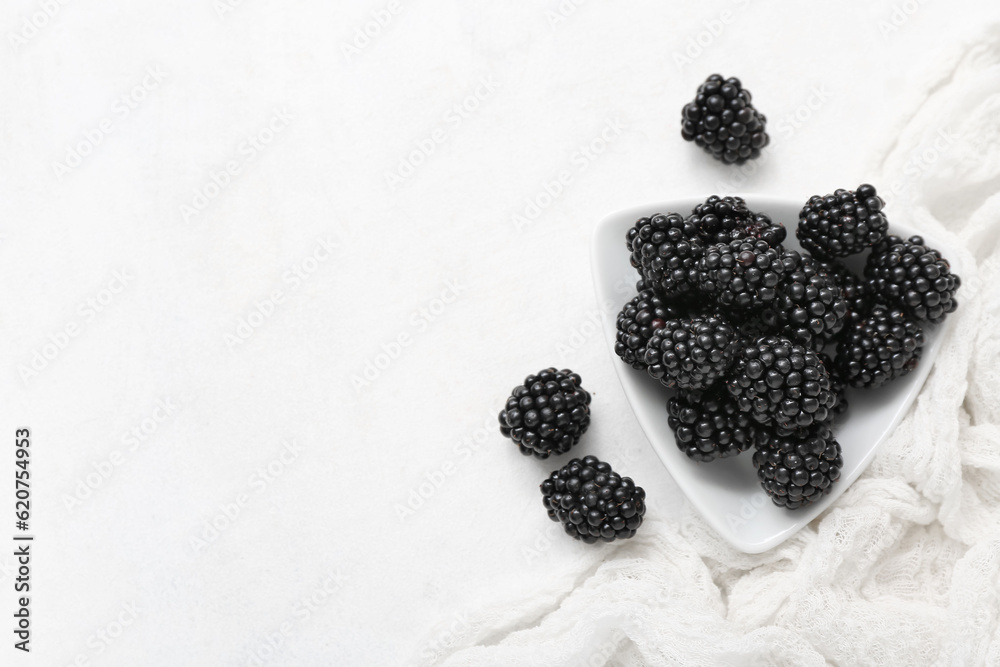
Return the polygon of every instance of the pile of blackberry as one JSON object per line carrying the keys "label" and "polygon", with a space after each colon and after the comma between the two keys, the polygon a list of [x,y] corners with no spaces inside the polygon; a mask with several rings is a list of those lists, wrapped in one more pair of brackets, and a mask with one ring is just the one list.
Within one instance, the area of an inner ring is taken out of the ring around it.
{"label": "pile of blackberry", "polygon": [[[764,491],[780,507],[797,510],[822,498],[839,478],[844,459],[833,426],[848,410],[847,388],[875,388],[910,373],[919,363],[925,339],[923,326],[939,323],[958,306],[954,296],[961,283],[941,254],[916,236],[906,240],[890,235],[884,204],[872,184],[808,199],[800,214],[796,234],[804,251],[785,247],[786,228],[737,197],[710,197],[686,215],[673,211],[639,219],[625,236],[634,266],[641,272],[640,291],[619,314],[616,353],[626,363],[677,392],[667,397],[665,417],[680,451],[700,464],[734,456],[753,448],[753,462]],[[719,137],[714,119],[720,99],[748,101],[735,83],[714,76],[700,89],[697,101],[685,107],[685,133],[714,146]],[[863,277],[854,272],[843,259],[866,253]]]}

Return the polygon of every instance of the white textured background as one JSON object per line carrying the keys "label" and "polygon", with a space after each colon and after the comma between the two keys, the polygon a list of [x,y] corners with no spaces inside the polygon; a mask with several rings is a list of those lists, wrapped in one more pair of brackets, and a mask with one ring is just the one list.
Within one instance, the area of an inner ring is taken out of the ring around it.
{"label": "white textured background", "polygon": [[[6,371],[0,376],[1,436],[28,425],[34,434],[34,652],[24,657],[3,640],[1,664],[187,665],[391,665],[430,661],[471,632],[475,609],[557,586],[565,592],[607,551],[568,540],[545,516],[536,484],[559,463],[522,459],[494,426],[505,395],[528,373],[550,365],[576,369],[594,396],[592,427],[576,452],[605,457],[647,489],[652,513],[669,521],[683,501],[645,441],[620,391],[606,343],[597,330],[588,254],[591,227],[609,210],[674,196],[738,190],[805,198],[866,181],[928,91],[910,85],[936,75],[950,46],[1000,17],[1000,5],[987,1],[790,3],[767,1],[543,3],[274,0],[174,0],[160,3],[8,0],[0,17],[0,110],[0,313]],[[679,137],[679,110],[712,71],[741,77],[768,118],[773,150],[749,175],[715,162]],[[0,610],[13,612],[13,557],[0,555]],[[345,49],[377,14],[392,19],[353,52]],[[386,178],[413,154],[418,165],[399,180]],[[12,486],[4,481],[0,517],[6,527]],[[545,187],[563,172],[567,185],[550,201]],[[509,629],[475,630],[490,644]],[[13,475],[11,454],[0,457],[0,475]],[[429,140],[435,147],[427,157],[410,153]]]}

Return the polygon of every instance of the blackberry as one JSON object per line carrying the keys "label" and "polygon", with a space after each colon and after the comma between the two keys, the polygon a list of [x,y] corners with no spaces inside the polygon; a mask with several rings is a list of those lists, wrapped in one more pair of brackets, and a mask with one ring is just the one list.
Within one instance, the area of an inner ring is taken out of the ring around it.
{"label": "blackberry", "polygon": [[808,429],[790,430],[778,428],[772,431],[764,430],[760,436],[753,457],[753,463],[762,487],[775,505],[794,510],[815,502],[831,491],[833,483],[839,479],[843,465],[842,449],[827,424],[818,424]]}
{"label": "blackberry", "polygon": [[844,318],[845,328],[854,322],[868,315],[871,308],[871,300],[865,287],[864,281],[844,265],[837,261],[818,262],[817,267],[819,272],[829,277],[839,286],[844,299],[847,305],[847,311]]}
{"label": "blackberry", "polygon": [[817,354],[830,375],[831,381],[831,388],[837,399],[833,409],[834,415],[840,415],[846,412],[849,407],[849,402],[846,394],[847,384],[842,377],[836,367],[833,359],[827,353],[821,352]]}
{"label": "blackberry", "polygon": [[870,293],[901,307],[915,320],[939,323],[945,319],[946,315],[954,311],[959,303],[953,297],[961,284],[960,276],[950,272],[950,265],[938,251],[926,246],[922,237],[914,236],[905,241],[895,236],[890,236],[873,247],[865,268],[866,286]]}
{"label": "blackberry", "polygon": [[834,362],[839,374],[849,385],[857,387],[878,387],[906,374],[918,366],[925,340],[921,327],[901,309],[878,304],[872,310],[870,315],[853,323],[845,333],[838,345]]}
{"label": "blackberry", "polygon": [[577,443],[590,424],[590,394],[582,388],[580,376],[569,370],[558,371],[554,368],[548,368],[536,374],[527,376],[523,384],[515,388],[499,415],[500,432],[515,442],[522,454],[542,459],[566,453]]}
{"label": "blackberry", "polygon": [[618,315],[616,341],[614,348],[616,354],[624,361],[637,370],[645,370],[647,366],[644,360],[646,346],[651,336],[665,325],[666,321],[682,317],[681,311],[655,294],[654,290],[644,290],[626,304]]}
{"label": "blackberry", "polygon": [[854,191],[839,189],[830,195],[811,197],[800,212],[796,234],[803,248],[818,258],[827,259],[859,253],[882,240],[888,231],[888,222],[882,211],[885,202],[878,196],[874,187],[868,184],[862,184]]}
{"label": "blackberry", "polygon": [[831,419],[837,400],[833,390],[830,374],[816,352],[778,336],[764,336],[743,349],[729,376],[727,387],[741,411],[747,412],[760,423],[770,423],[783,428],[805,427],[817,423],[826,423]]}
{"label": "blackberry", "polygon": [[742,87],[740,80],[736,78],[724,79],[720,74],[712,74],[699,87],[695,99],[682,108],[682,137],[688,141],[693,141],[715,157],[727,163],[739,164],[759,156],[760,150],[770,142],[766,130],[766,117],[754,108],[750,92]]}
{"label": "blackberry", "polygon": [[645,284],[666,296],[675,296],[691,291],[697,276],[697,264],[704,251],[703,246],[692,226],[676,213],[669,213],[640,218],[627,232],[626,241],[631,254],[630,259],[632,266],[639,271]]}
{"label": "blackberry", "polygon": [[784,255],[786,272],[777,292],[777,296],[772,306],[777,323],[783,334],[793,342],[819,349],[844,327],[848,305],[835,279],[820,270],[817,262],[811,256],[801,254],[793,250],[786,250]]}
{"label": "blackberry", "polygon": [[587,543],[593,543],[600,539],[606,542],[633,537],[641,524],[646,510],[644,490],[627,477],[623,478],[612,470],[611,466],[593,456],[588,456],[581,459],[573,459],[564,467],[552,473],[540,486],[543,497],[543,503],[551,520],[563,523],[568,534]]}
{"label": "blackberry", "polygon": [[746,414],[740,411],[732,398],[721,384],[704,391],[680,391],[667,401],[668,423],[674,433],[677,446],[690,458],[702,462],[708,462],[718,458],[725,458],[736,455],[748,449],[754,444],[759,426]]}
{"label": "blackberry", "polygon": [[675,319],[667,320],[662,328],[656,330],[649,340],[644,358],[648,374],[668,387],[678,387],[686,389],[704,389],[724,375],[733,362],[739,347],[739,334],[731,324],[720,316],[710,313]]}
{"label": "blackberry", "polygon": [[712,246],[706,250],[699,264],[697,277],[699,289],[713,296],[721,307],[729,311],[742,312],[761,309],[771,305],[777,296],[777,288],[787,270],[781,251],[762,240],[742,239]]}
{"label": "blackberry", "polygon": [[744,200],[738,197],[721,197],[714,195],[693,209],[691,217],[687,220],[697,229],[699,237],[708,245],[727,242],[740,239],[762,239],[772,247],[776,247],[786,239],[786,228],[779,223],[774,223],[765,213],[754,213],[748,209]]}

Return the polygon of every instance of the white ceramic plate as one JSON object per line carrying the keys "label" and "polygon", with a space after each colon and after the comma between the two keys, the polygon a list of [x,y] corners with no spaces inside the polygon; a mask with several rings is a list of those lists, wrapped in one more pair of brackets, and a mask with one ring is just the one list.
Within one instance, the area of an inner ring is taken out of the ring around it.
{"label": "white ceramic plate", "polygon": [[[843,449],[844,467],[839,481],[822,501],[798,510],[787,510],[773,505],[760,487],[752,463],[752,450],[735,457],[704,463],[694,462],[679,450],[667,422],[666,401],[673,394],[644,372],[633,369],[614,354],[615,320],[613,315],[604,320],[603,327],[624,392],[649,442],[682,491],[707,521],[724,539],[743,552],[760,553],[780,544],[830,506],[869,465],[877,448],[901,421],[927,377],[952,320],[939,326],[925,325],[926,344],[917,370],[881,388],[869,390],[847,390],[851,408],[833,429]],[[640,276],[631,268],[625,242],[626,231],[641,217],[659,213],[677,212],[685,216],[706,197],[688,197],[620,211],[606,216],[595,229],[592,248],[594,278],[599,304],[608,301],[622,305],[635,295],[634,283]],[[800,201],[752,195],[743,195],[750,209],[769,214],[774,221],[783,223],[789,232],[785,247],[800,249],[794,234],[799,212],[807,197]],[[952,270],[961,276],[963,268],[956,264],[959,255],[951,247],[924,234],[925,240],[952,263]],[[893,218],[889,210],[890,233],[906,238],[918,232]],[[848,265],[860,273],[865,256],[849,257]],[[632,285],[624,295],[622,285]]]}

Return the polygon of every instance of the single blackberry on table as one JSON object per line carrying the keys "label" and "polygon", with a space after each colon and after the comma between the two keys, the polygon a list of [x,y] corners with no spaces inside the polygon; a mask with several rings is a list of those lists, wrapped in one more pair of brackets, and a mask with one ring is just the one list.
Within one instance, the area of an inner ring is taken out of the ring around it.
{"label": "single blackberry on table", "polygon": [[918,365],[925,340],[921,327],[900,308],[879,304],[874,306],[870,315],[853,323],[838,343],[834,362],[839,375],[849,384],[856,387],[877,387],[907,374]]}
{"label": "single blackberry on table", "polygon": [[840,288],[847,305],[847,311],[844,318],[845,328],[854,322],[868,315],[872,306],[870,297],[861,278],[853,273],[850,269],[841,263],[834,261],[819,262],[817,268],[820,273],[830,277]]}
{"label": "single blackberry on table", "polygon": [[665,326],[666,321],[682,317],[683,313],[677,306],[657,296],[653,290],[644,290],[626,304],[619,313],[616,324],[617,330],[614,351],[624,361],[637,370],[645,370],[647,366],[644,360],[647,343],[654,333]]}
{"label": "single blackberry on table", "polygon": [[849,409],[849,402],[846,394],[847,384],[836,368],[834,361],[829,355],[823,352],[819,352],[818,356],[830,375],[831,381],[831,388],[837,399],[833,409],[834,415],[842,415]]}
{"label": "single blackberry on table", "polygon": [[527,376],[523,384],[515,388],[499,415],[500,432],[515,442],[522,454],[542,459],[566,453],[577,443],[590,424],[590,394],[582,388],[580,376],[569,370],[558,371],[554,368],[548,368],[536,374]]}
{"label": "single blackberry on table", "polygon": [[960,277],[951,272],[949,262],[936,250],[926,246],[922,237],[914,236],[906,240],[894,236],[890,236],[873,247],[865,268],[866,287],[870,293],[892,304],[900,306],[915,320],[939,323],[950,313],[956,309],[958,304],[954,296],[961,284]]}
{"label": "single blackberry on table", "polygon": [[633,537],[641,524],[646,510],[644,490],[634,484],[631,478],[621,476],[612,470],[611,466],[593,456],[588,456],[581,459],[573,459],[567,465],[552,473],[540,486],[543,497],[543,503],[551,520],[563,523],[568,534],[587,543],[593,543],[600,539],[606,542]]}
{"label": "single blackberry on table", "polygon": [[666,296],[677,296],[692,290],[697,276],[697,263],[705,250],[693,226],[676,213],[669,213],[640,218],[627,232],[626,243],[630,253],[630,264],[638,270],[645,284]]}
{"label": "single blackberry on table", "polygon": [[740,197],[721,197],[714,195],[694,208],[688,220],[697,230],[699,237],[708,245],[720,243],[727,243],[733,240],[746,239],[754,240],[761,239],[765,241],[772,247],[776,247],[785,240],[787,232],[783,225],[774,222],[765,213],[755,213],[747,208],[746,202]]}
{"label": "single blackberry on table", "polygon": [[754,444],[759,426],[749,415],[740,411],[724,385],[718,384],[704,391],[691,391],[679,390],[676,396],[670,398],[667,403],[668,423],[674,433],[677,447],[692,459],[705,462],[736,455],[748,449]]}
{"label": "single blackberry on table", "polygon": [[829,371],[816,352],[780,336],[765,336],[745,347],[730,372],[727,387],[741,411],[748,413],[759,422],[786,428],[804,427],[829,421],[837,402]]}
{"label": "single blackberry on table", "polygon": [[705,389],[724,375],[733,362],[739,347],[740,338],[738,332],[727,320],[716,314],[706,314],[667,320],[662,328],[656,330],[649,340],[643,360],[647,366],[647,373],[665,386],[689,389]]}
{"label": "single blackberry on table", "polygon": [[831,491],[833,483],[839,479],[843,465],[842,449],[827,424],[817,424],[807,429],[788,430],[779,428],[771,430],[763,429],[754,452],[753,461],[761,486],[775,505],[794,510],[815,502]]}
{"label": "single blackberry on table", "polygon": [[714,297],[720,306],[728,312],[733,311],[742,312],[761,309],[771,305],[777,296],[777,288],[787,270],[781,249],[772,247],[764,240],[741,239],[708,247],[699,263],[697,278],[699,288]]}
{"label": "single blackberry on table", "polygon": [[839,189],[830,195],[811,197],[800,212],[796,234],[803,248],[821,260],[859,253],[882,240],[888,231],[888,222],[882,211],[885,202],[878,196],[875,188],[868,184],[862,184],[854,191]]}
{"label": "single blackberry on table", "polygon": [[810,256],[791,250],[786,250],[784,255],[786,271],[777,291],[777,296],[772,305],[776,321],[784,336],[797,343],[820,350],[832,337],[844,328],[848,305],[835,279],[821,271],[817,261]]}
{"label": "single blackberry on table", "polygon": [[751,95],[737,78],[724,79],[720,74],[712,74],[699,87],[695,99],[682,108],[682,137],[688,141],[693,141],[713,156],[727,163],[739,164],[759,156],[760,150],[770,142],[766,130],[766,116],[753,108]]}

